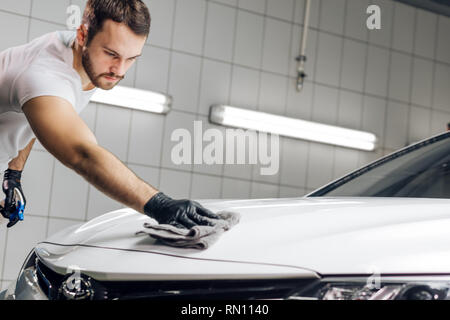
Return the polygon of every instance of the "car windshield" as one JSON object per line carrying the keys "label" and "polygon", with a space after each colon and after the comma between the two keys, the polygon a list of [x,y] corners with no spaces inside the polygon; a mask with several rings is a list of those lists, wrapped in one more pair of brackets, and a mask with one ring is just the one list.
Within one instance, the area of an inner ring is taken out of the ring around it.
{"label": "car windshield", "polygon": [[310,194],[309,197],[326,196],[378,197],[405,197],[428,198],[450,198],[450,132],[443,134],[401,150],[364,167]]}

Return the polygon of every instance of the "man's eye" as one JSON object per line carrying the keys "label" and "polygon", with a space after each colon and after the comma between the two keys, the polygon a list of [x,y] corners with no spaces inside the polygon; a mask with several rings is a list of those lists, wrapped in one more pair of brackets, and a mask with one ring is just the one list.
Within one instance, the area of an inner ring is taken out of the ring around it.
{"label": "man's eye", "polygon": [[108,52],[104,52],[109,56],[110,56],[114,57],[115,55],[115,54]]}

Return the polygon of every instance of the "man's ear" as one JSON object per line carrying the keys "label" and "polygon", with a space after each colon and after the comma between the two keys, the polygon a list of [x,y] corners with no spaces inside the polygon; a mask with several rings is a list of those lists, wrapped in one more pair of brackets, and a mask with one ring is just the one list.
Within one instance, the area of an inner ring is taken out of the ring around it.
{"label": "man's ear", "polygon": [[80,47],[84,47],[87,43],[88,32],[88,28],[87,24],[82,24],[78,27],[77,32],[77,41]]}

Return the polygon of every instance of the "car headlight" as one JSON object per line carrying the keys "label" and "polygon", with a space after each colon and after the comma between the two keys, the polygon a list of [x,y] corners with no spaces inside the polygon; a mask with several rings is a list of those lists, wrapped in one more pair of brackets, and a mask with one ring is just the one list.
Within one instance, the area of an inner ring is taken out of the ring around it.
{"label": "car headlight", "polygon": [[450,300],[450,278],[444,279],[439,279],[431,277],[411,279],[412,278],[402,279],[401,277],[393,278],[380,279],[378,283],[374,283],[372,279],[362,278],[344,278],[325,279],[321,280],[302,290],[290,296],[288,299],[299,300]]}

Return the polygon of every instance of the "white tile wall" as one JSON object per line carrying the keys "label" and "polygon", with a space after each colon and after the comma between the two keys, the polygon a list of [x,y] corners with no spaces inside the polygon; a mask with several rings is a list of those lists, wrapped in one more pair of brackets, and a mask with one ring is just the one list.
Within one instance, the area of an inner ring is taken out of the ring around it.
{"label": "white tile wall", "polygon": [[435,67],[434,88],[434,93],[433,100],[434,104],[433,107],[444,111],[450,111],[450,66],[440,63],[436,63]]}
{"label": "white tile wall", "polygon": [[170,190],[170,196],[176,198],[187,198],[190,192],[189,190],[190,188],[192,175],[188,172],[176,171],[175,170],[161,169],[160,188],[161,190],[166,191]]}
{"label": "white tile wall", "polygon": [[363,111],[362,124],[361,129],[376,134],[380,141],[383,142],[384,140],[385,116],[386,108],[386,100],[374,97],[369,96],[365,96],[363,103]]}
{"label": "white tile wall", "polygon": [[221,178],[217,176],[213,176],[194,173],[192,176],[192,181],[190,197],[193,199],[216,199],[221,198]]}
{"label": "white tile wall", "polygon": [[280,168],[281,176],[281,184],[296,187],[306,187],[306,178],[308,162],[308,149],[309,143],[304,141],[300,141],[292,139],[283,139]]}
{"label": "white tile wall", "polygon": [[174,109],[193,112],[197,110],[198,95],[200,82],[201,66],[201,59],[198,57],[182,53],[173,52],[172,57],[172,62],[169,77],[170,77],[169,84],[169,92],[174,97],[173,104]]}
{"label": "white tile wall", "polygon": [[267,3],[267,15],[281,19],[289,21],[293,21],[294,4],[294,0],[268,0]]}
{"label": "white tile wall", "polygon": [[433,59],[435,52],[435,48],[437,21],[437,14],[432,13],[424,10],[417,10],[415,36],[414,45],[414,54]]}
{"label": "white tile wall", "polygon": [[336,148],[335,153],[333,178],[336,179],[354,170],[358,167],[358,159],[359,152],[354,150],[343,148]]}
{"label": "white tile wall", "polygon": [[129,139],[130,123],[132,110],[128,109],[115,107],[99,104],[97,109],[96,126],[95,134],[100,145],[118,157],[121,161],[126,161],[128,150],[127,146]]}
{"label": "white tile wall", "polygon": [[339,126],[359,130],[361,127],[362,109],[361,107],[363,103],[363,95],[353,92],[341,90],[339,98],[338,114],[338,118],[337,122]]}
{"label": "white tile wall", "polygon": [[448,120],[448,111],[447,113],[433,110],[432,112],[431,121],[431,130],[430,135],[433,135],[444,132],[447,126]]}
{"label": "white tile wall", "polygon": [[27,210],[29,214],[44,216],[48,216],[49,212],[49,207],[52,185],[53,168],[56,161],[48,152],[41,152],[32,150],[29,156],[22,175],[23,182],[22,183],[27,202]]}
{"label": "white tile wall", "polygon": [[228,62],[232,60],[233,44],[235,29],[236,9],[214,3],[209,3],[206,26],[205,48],[204,55],[208,57],[224,60]]}
{"label": "white tile wall", "polygon": [[149,43],[167,48],[171,47],[175,6],[175,0],[144,0],[150,11],[151,17],[151,32],[147,42]]}
{"label": "white tile wall", "polygon": [[10,281],[16,279],[26,256],[30,252],[37,242],[45,239],[48,219],[43,217],[36,217],[28,215],[23,222],[16,224],[13,229],[7,230],[7,244],[4,256],[5,263],[2,274],[2,279]]}
{"label": "white tile wall", "polygon": [[262,69],[273,72],[280,73],[284,75],[288,73],[289,62],[288,62],[290,50],[290,46],[292,25],[275,19],[267,18],[265,21],[265,30],[262,65]]}
{"label": "white tile wall", "polygon": [[439,16],[438,21],[438,29],[436,59],[443,62],[450,63],[450,44],[448,40],[448,36],[450,31],[450,18],[445,16]]}
{"label": "white tile wall", "polygon": [[123,206],[122,204],[110,198],[92,186],[89,186],[88,190],[88,198],[87,211],[85,216],[85,220],[89,220],[99,216],[104,213],[122,208]]}
{"label": "white tile wall", "polygon": [[265,12],[266,4],[267,0],[238,0],[238,4],[239,8],[240,8],[252,11],[261,14]]}
{"label": "white tile wall", "polygon": [[213,104],[227,104],[230,90],[231,72],[231,65],[229,64],[207,59],[204,59],[201,75],[200,94],[197,113],[204,115],[208,115],[210,106]]}
{"label": "white tile wall", "polygon": [[2,0],[0,4],[0,9],[3,10],[7,11],[24,15],[28,15],[30,14],[31,4],[31,0]]}
{"label": "white tile wall", "polygon": [[430,135],[430,128],[431,110],[427,108],[415,106],[411,106],[409,121],[408,144],[424,139]]}
{"label": "white tile wall", "polygon": [[159,188],[159,181],[160,171],[158,168],[141,165],[131,164],[127,166],[139,177],[143,180],[151,185],[156,188]]}
{"label": "white tile wall", "polygon": [[263,198],[277,198],[278,196],[278,189],[277,185],[268,184],[264,183],[252,182],[251,187],[251,193],[250,197],[254,199]]}
{"label": "white tile wall", "polygon": [[61,0],[57,1],[51,0],[41,0],[37,1],[32,1],[32,6],[31,15],[32,17],[60,24],[66,24],[67,17],[66,10],[70,4],[70,0]]}
{"label": "white tile wall", "polygon": [[16,30],[18,34],[14,34],[9,32],[2,32],[2,40],[0,44],[0,50],[2,51],[6,49],[14,46],[18,46],[26,42],[27,38],[27,34],[29,25],[29,18],[15,15],[10,13],[0,12],[0,26],[1,30]]}
{"label": "white tile wall", "polygon": [[[162,166],[166,168],[171,168],[180,170],[191,171],[192,167],[192,164],[175,164],[172,160],[172,149],[182,141],[181,138],[174,141],[171,140],[172,133],[177,129],[183,129],[188,130],[193,140],[194,134],[194,126],[193,122],[197,118],[193,115],[184,113],[173,110],[166,116],[164,128],[164,133],[162,147]],[[192,140],[190,145],[194,145]],[[193,159],[193,154],[191,154],[191,159]],[[161,151],[154,150],[159,153]]]}
{"label": "white tile wall", "polygon": [[366,23],[367,17],[366,10],[369,4],[368,0],[347,0],[347,8],[345,26],[345,35],[348,37],[364,41],[368,41],[367,40],[369,33],[368,28],[362,28]]}
{"label": "white tile wall", "polygon": [[[5,263],[4,259],[5,249],[6,251],[7,231],[2,231],[0,234],[0,255],[2,258],[2,260],[0,264],[0,275],[2,275],[3,270]],[[0,219],[0,226],[3,230],[4,227],[6,229],[5,225],[7,222],[7,220],[2,217]]]}
{"label": "white tile wall", "polygon": [[140,164],[144,164],[158,166],[160,165],[160,156],[159,152],[155,152],[155,150],[161,150],[164,121],[165,117],[162,115],[155,114],[138,111],[133,111],[131,117],[131,123],[133,124],[130,129],[130,136],[128,154],[128,162]]}
{"label": "white tile wall", "polygon": [[141,56],[137,62],[136,80],[135,84],[137,88],[162,92],[167,92],[169,72],[170,52],[169,50],[153,47],[145,47]]}
{"label": "white tile wall", "polygon": [[408,118],[409,106],[405,104],[392,101],[388,103],[387,110],[386,134],[385,139],[385,147],[393,150],[402,148],[407,145],[408,122]]}
{"label": "white tile wall", "polygon": [[404,54],[396,52],[392,52],[391,55],[389,90],[388,96],[392,99],[400,100],[404,102],[409,102],[410,98],[412,60],[411,56]]}
{"label": "white tile wall", "polygon": [[316,188],[332,180],[333,174],[333,147],[328,145],[320,144],[311,144],[309,150],[308,166],[307,179],[307,188]]}
{"label": "white tile wall", "polygon": [[[261,64],[262,50],[263,46],[263,31],[264,19],[262,16],[244,11],[239,11],[237,19],[237,29],[235,42],[234,61],[235,63],[255,68],[259,68]],[[262,0],[256,0],[259,2]]]}
{"label": "white tile wall", "polygon": [[328,86],[316,85],[315,87],[314,106],[312,114],[312,120],[317,122],[329,124],[334,125],[337,119],[338,100],[338,96],[339,92],[337,88],[329,87]]}
{"label": "white tile wall", "polygon": [[[443,131],[450,120],[450,96],[449,18],[389,0],[312,0],[311,27],[308,34],[306,71],[308,76],[300,93],[295,88],[296,66],[303,26],[304,0],[145,0],[151,10],[152,30],[142,55],[122,84],[168,93],[174,97],[174,109],[166,116],[92,104],[80,115],[97,137],[98,142],[113,153],[143,180],[176,198],[252,198],[301,196],[321,185],[404,145]],[[177,128],[186,128],[192,135],[194,119],[203,121],[203,129],[214,128],[224,132],[226,128],[207,123],[209,105],[223,103],[373,132],[380,138],[380,148],[375,152],[365,152],[285,138],[280,139],[280,172],[273,176],[260,176],[258,165],[175,165],[171,160],[171,151],[176,142],[169,141],[171,133]],[[123,206],[100,192],[52,157],[40,144],[36,143],[25,168],[23,186],[27,199],[26,220],[16,227],[0,234],[0,279],[3,287],[15,277],[26,254],[39,241],[65,227],[77,224]],[[0,2],[0,29],[14,31],[3,32],[0,50],[23,43],[48,32],[65,29],[65,9],[68,3],[83,5],[86,0],[56,1],[6,0]],[[369,31],[364,27],[367,18],[366,9],[368,4],[378,4],[381,8],[382,29]]]}
{"label": "white tile wall", "polygon": [[[223,168],[223,164],[224,160],[220,159],[217,163],[204,165],[206,164],[205,159],[202,164],[193,164],[192,168],[194,172],[220,176],[222,175]],[[215,130],[219,130],[223,137],[225,134],[225,127],[216,125],[209,122],[207,116],[203,116],[199,115],[197,119],[198,121],[202,121],[203,132],[206,133],[206,131],[211,129],[217,131]],[[204,141],[202,142],[203,148],[203,153],[208,155],[214,152],[210,149],[216,147],[221,142],[215,141],[215,138],[210,138],[204,137]],[[223,156],[225,157],[225,153]]]}
{"label": "white tile wall", "polygon": [[394,10],[393,37],[393,41],[392,46],[394,49],[404,51],[409,53],[412,51],[413,47],[414,32],[411,32],[414,30],[415,16],[415,9],[411,6],[396,2]]}
{"label": "white tile wall", "polygon": [[253,109],[257,108],[260,77],[260,72],[255,70],[244,67],[236,66],[232,66],[232,79],[231,83],[230,104],[232,105],[239,106],[244,108]]}
{"label": "white tile wall", "polygon": [[176,1],[173,47],[175,49],[197,54],[202,54],[204,27],[205,23],[206,5],[206,0],[191,0],[189,1]]}
{"label": "white tile wall", "polygon": [[[50,208],[50,216],[52,217],[82,220],[85,218],[88,190],[88,186],[83,178],[57,161],[54,168],[52,186],[52,191],[51,195],[52,201]],[[66,194],[71,194],[71,197],[67,197]]]}
{"label": "white tile wall", "polygon": [[1,284],[1,291],[8,289],[9,286],[12,281],[2,281]]}
{"label": "white tile wall", "polygon": [[282,198],[290,198],[301,197],[305,195],[306,193],[306,191],[304,189],[300,188],[295,188],[283,186],[280,187],[279,197]]}
{"label": "white tile wall", "polygon": [[250,190],[251,184],[249,181],[227,178],[224,177],[222,181],[222,193],[221,197],[225,199],[245,199],[250,197]]}
{"label": "white tile wall", "polygon": [[344,30],[346,6],[346,0],[340,0],[328,1],[324,0],[326,1],[322,1],[321,7],[320,18],[320,29],[331,32],[339,34],[343,34]]}
{"label": "white tile wall", "polygon": [[261,80],[259,100],[259,110],[265,112],[276,114],[284,114],[286,102],[287,84],[287,78],[269,73],[263,72],[261,75]]}
{"label": "white tile wall", "polygon": [[316,76],[315,78],[318,82],[334,86],[338,86],[339,84],[341,65],[341,58],[343,42],[342,38],[337,36],[322,32],[319,32],[318,39],[317,65],[316,70]]}
{"label": "white tile wall", "polygon": [[380,45],[386,47],[391,47],[391,41],[393,30],[392,31],[393,26],[393,22],[394,2],[390,0],[371,0],[369,4],[377,5],[380,7],[381,15],[381,28],[369,31],[369,43]]}
{"label": "white tile wall", "polygon": [[216,0],[216,2],[218,2],[229,5],[234,6],[236,6],[238,2],[238,0]]}
{"label": "white tile wall", "polygon": [[387,84],[389,73],[389,51],[385,49],[373,46],[369,46],[368,52],[366,72],[365,88],[366,92],[383,97],[387,95]]}
{"label": "white tile wall", "polygon": [[348,39],[344,41],[343,55],[342,66],[342,71],[340,80],[341,82],[341,87],[357,91],[362,92],[364,88],[364,79],[366,63],[367,50],[367,46],[360,42]]}
{"label": "white tile wall", "polygon": [[412,89],[411,102],[415,104],[427,107],[431,105],[432,94],[433,72],[433,65],[432,61],[426,59],[418,58],[414,58],[413,64],[412,77]]}

